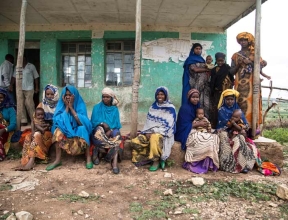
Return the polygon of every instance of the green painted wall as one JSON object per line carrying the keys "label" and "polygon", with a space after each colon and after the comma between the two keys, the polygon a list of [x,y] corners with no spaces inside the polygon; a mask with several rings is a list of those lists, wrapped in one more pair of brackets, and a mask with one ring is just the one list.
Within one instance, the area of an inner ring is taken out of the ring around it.
{"label": "green painted wall", "polygon": [[[61,62],[61,42],[74,41],[92,41],[92,49],[91,53],[93,66],[92,71],[92,78],[93,88],[84,88],[78,89],[86,102],[89,113],[95,104],[99,102],[101,98],[101,91],[105,86],[104,82],[105,70],[105,40],[122,40],[135,39],[135,32],[127,31],[105,31],[103,39],[91,39],[92,31],[59,31],[57,32],[26,32],[26,41],[40,41],[41,78],[41,88],[50,83],[60,86],[62,81]],[[141,81],[139,93],[139,122],[143,124],[149,107],[154,100],[154,92],[158,86],[167,86],[170,92],[170,98],[178,110],[181,102],[183,62],[176,63],[172,62],[155,62],[151,60],[142,60]],[[212,48],[206,52],[214,57],[216,52],[226,52],[226,34],[217,34],[191,33],[191,39],[196,40],[202,40],[213,41]],[[119,107],[121,114],[121,118],[122,122],[130,122],[131,96],[131,87],[111,87],[116,93],[121,103]],[[14,54],[14,42],[20,38],[18,32],[2,32],[0,35],[0,62],[2,62],[6,53],[10,53]],[[164,38],[179,38],[179,32],[142,32],[142,42]]]}

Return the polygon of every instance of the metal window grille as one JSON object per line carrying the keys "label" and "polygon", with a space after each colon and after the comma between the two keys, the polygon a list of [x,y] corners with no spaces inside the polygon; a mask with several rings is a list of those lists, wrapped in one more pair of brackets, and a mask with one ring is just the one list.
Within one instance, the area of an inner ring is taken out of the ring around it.
{"label": "metal window grille", "polygon": [[135,41],[106,41],[106,59],[105,63],[106,69],[105,81],[106,85],[120,86],[131,86],[133,81],[134,73],[134,61],[135,45]]}
{"label": "metal window grille", "polygon": [[82,43],[62,43],[61,51],[62,55],[62,69],[63,79],[62,84],[64,86],[68,84],[73,85],[78,88],[91,87],[92,85],[92,72],[91,49],[91,42],[86,42]]}

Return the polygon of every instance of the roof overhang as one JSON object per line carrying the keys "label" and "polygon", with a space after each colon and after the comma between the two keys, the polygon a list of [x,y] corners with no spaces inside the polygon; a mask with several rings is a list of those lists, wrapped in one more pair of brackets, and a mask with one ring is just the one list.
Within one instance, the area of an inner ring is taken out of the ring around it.
{"label": "roof overhang", "polygon": [[[40,0],[28,0],[26,19],[26,31],[76,30],[135,30],[135,18],[136,0]],[[222,32],[255,9],[255,0],[142,0],[142,31],[163,31],[210,32]],[[0,3],[0,31],[19,31],[20,13],[22,0],[2,0]],[[266,1],[262,0],[262,3]]]}

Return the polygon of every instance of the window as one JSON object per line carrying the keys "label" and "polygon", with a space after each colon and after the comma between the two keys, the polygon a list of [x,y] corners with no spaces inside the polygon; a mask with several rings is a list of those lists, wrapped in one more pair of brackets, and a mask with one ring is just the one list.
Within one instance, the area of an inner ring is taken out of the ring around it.
{"label": "window", "polygon": [[106,74],[105,81],[106,85],[121,86],[128,86],[132,85],[134,73],[134,59],[135,45],[135,41],[107,41],[106,44]]}
{"label": "window", "polygon": [[62,54],[62,61],[63,83],[63,87],[67,84],[73,85],[79,88],[90,87],[92,86],[92,73],[91,50],[91,42],[86,42],[84,43],[63,43],[61,48]]}

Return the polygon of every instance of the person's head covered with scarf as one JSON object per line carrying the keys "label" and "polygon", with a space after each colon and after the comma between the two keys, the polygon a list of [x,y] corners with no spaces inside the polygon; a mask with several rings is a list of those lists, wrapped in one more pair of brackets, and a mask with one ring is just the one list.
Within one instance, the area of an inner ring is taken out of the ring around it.
{"label": "person's head covered with scarf", "polygon": [[189,134],[192,129],[192,123],[196,117],[196,111],[200,106],[199,98],[200,96],[200,92],[196,89],[190,89],[187,93],[186,95],[187,103],[182,105],[179,110],[178,115],[176,126],[176,129],[175,140],[181,142],[181,146],[183,150],[186,150],[186,142]]}
{"label": "person's head covered with scarf", "polygon": [[248,41],[248,47],[250,52],[254,53],[255,42],[255,38],[254,37],[251,33],[247,32],[241,32],[243,33],[239,33],[236,37],[237,42],[240,44],[240,41],[243,40],[243,39]]}
{"label": "person's head covered with scarf", "polygon": [[43,91],[42,100],[42,108],[44,109],[45,115],[45,120],[52,120],[56,106],[59,100],[59,95],[58,88],[55,86],[51,84],[47,84],[49,85],[46,85]]}
{"label": "person's head covered with scarf", "polygon": [[2,110],[3,108],[7,108],[14,107],[12,108],[16,109],[16,106],[15,105],[10,98],[7,91],[4,89],[0,88],[0,93],[3,97],[2,99],[1,97],[0,104],[0,110]]}
{"label": "person's head covered with scarf", "polygon": [[[218,107],[218,118],[217,129],[224,128],[231,117],[235,109],[240,109],[240,108],[237,103],[237,100],[240,94],[239,93],[239,92],[233,89],[228,89],[224,91],[223,91],[219,100]],[[242,111],[242,116],[241,118],[246,126],[248,123]]]}

